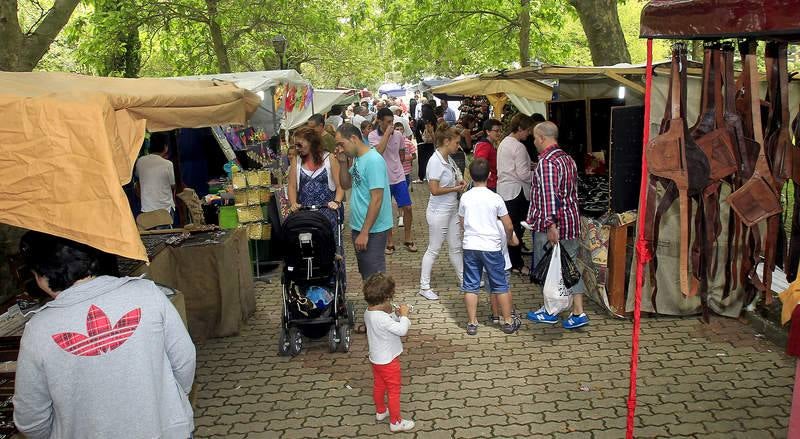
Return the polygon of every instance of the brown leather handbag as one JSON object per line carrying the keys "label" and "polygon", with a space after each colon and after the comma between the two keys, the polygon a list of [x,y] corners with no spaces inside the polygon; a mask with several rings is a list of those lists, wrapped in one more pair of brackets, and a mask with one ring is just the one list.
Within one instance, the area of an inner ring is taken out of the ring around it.
{"label": "brown leather handbag", "polygon": [[[763,146],[759,151],[753,175],[745,184],[726,199],[746,226],[751,227],[772,216],[782,212],[777,189],[777,184],[772,175]],[[763,145],[763,134],[760,113],[760,103],[758,95],[759,87],[755,53],[749,53],[745,56],[744,65],[749,83],[746,85],[751,104],[752,128],[755,142]]]}
{"label": "brown leather handbag", "polygon": [[[705,155],[688,134],[688,130],[683,117],[685,107],[686,85],[686,46],[681,43],[673,45],[671,77],[670,85],[671,89],[669,106],[670,118],[667,130],[650,141],[645,150],[648,163],[648,171],[651,176],[674,183],[678,193],[680,212],[681,237],[680,248],[680,287],[683,294],[690,295],[689,270],[690,196],[698,196],[706,186],[710,173],[709,163]],[[659,226],[655,223],[652,227]]]}
{"label": "brown leather handbag", "polygon": [[[744,257],[753,259],[758,257],[758,230],[757,225],[762,221],[768,219],[768,231],[765,241],[765,257],[764,282],[760,283],[755,273],[755,266],[749,268],[749,279],[751,283],[766,292],[770,292],[775,246],[777,239],[777,229],[779,222],[778,214],[782,213],[777,182],[772,174],[765,150],[762,145],[756,162],[754,172],[749,180],[726,199],[744,224],[750,228],[750,236],[747,240],[754,239],[753,245],[746,245]],[[755,50],[748,50],[744,58],[744,70],[747,75],[747,81],[745,93],[750,99],[751,116],[754,139],[758,144],[763,145],[763,135],[760,106],[760,102],[758,94],[759,89]],[[771,303],[771,294],[766,294],[767,302]]]}

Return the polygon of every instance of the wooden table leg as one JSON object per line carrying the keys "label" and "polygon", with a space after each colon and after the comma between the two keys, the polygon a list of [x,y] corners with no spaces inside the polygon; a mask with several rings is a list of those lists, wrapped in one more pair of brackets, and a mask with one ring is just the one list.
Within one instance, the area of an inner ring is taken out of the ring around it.
{"label": "wooden table leg", "polygon": [[609,304],[612,311],[618,315],[624,315],[625,309],[625,284],[627,280],[625,275],[627,255],[628,227],[636,223],[632,223],[620,226],[611,226],[610,231],[608,250],[608,286]]}

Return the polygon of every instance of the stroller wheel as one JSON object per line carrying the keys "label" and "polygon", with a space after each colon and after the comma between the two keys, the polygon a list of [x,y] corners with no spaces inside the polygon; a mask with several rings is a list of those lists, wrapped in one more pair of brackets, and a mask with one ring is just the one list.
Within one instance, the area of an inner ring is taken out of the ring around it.
{"label": "stroller wheel", "polygon": [[350,326],[355,326],[356,322],[355,307],[352,302],[348,301],[347,301],[346,305],[347,309],[348,322]]}
{"label": "stroller wheel", "polygon": [[336,326],[331,326],[328,333],[329,351],[332,353],[336,352],[340,343],[339,336]]}
{"label": "stroller wheel", "polygon": [[340,337],[339,350],[345,353],[349,352],[351,345],[351,327],[347,324],[342,324],[339,328],[338,333],[339,331]]}
{"label": "stroller wheel", "polygon": [[291,328],[289,331],[290,355],[294,356],[298,355],[301,351],[303,346],[303,342],[302,335],[297,328]]}
{"label": "stroller wheel", "polygon": [[279,341],[278,352],[280,356],[285,356],[289,355],[291,346],[289,335],[286,329],[282,329],[280,334]]}

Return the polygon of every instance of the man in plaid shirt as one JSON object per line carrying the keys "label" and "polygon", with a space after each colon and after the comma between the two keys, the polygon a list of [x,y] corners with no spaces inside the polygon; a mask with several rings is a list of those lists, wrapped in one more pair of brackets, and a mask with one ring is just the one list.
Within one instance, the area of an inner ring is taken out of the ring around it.
{"label": "man in plaid shirt", "polygon": [[[544,248],[547,243],[560,244],[562,251],[566,251],[573,261],[576,260],[579,246],[580,225],[577,190],[577,167],[572,158],[557,145],[558,129],[553,122],[542,122],[533,129],[534,141],[540,159],[532,176],[531,201],[527,221],[523,222],[523,226],[534,232],[533,245],[533,267],[544,257]],[[582,279],[569,290],[573,296],[573,312],[563,323],[564,329],[574,329],[588,324],[589,320],[583,309],[583,297],[585,286]],[[549,315],[543,306],[540,310],[528,312],[528,318],[535,322],[554,324],[559,320],[557,315]]]}

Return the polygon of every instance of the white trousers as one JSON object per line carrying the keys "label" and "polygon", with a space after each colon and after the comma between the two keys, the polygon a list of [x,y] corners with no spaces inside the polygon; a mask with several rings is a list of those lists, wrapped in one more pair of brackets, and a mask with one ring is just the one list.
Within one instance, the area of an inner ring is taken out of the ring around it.
{"label": "white trousers", "polygon": [[422,260],[420,280],[420,290],[426,290],[431,289],[431,274],[434,263],[445,240],[447,240],[449,257],[451,264],[455,270],[459,285],[463,279],[462,241],[457,207],[445,210],[437,209],[427,209],[426,218],[429,228],[429,243]]}

